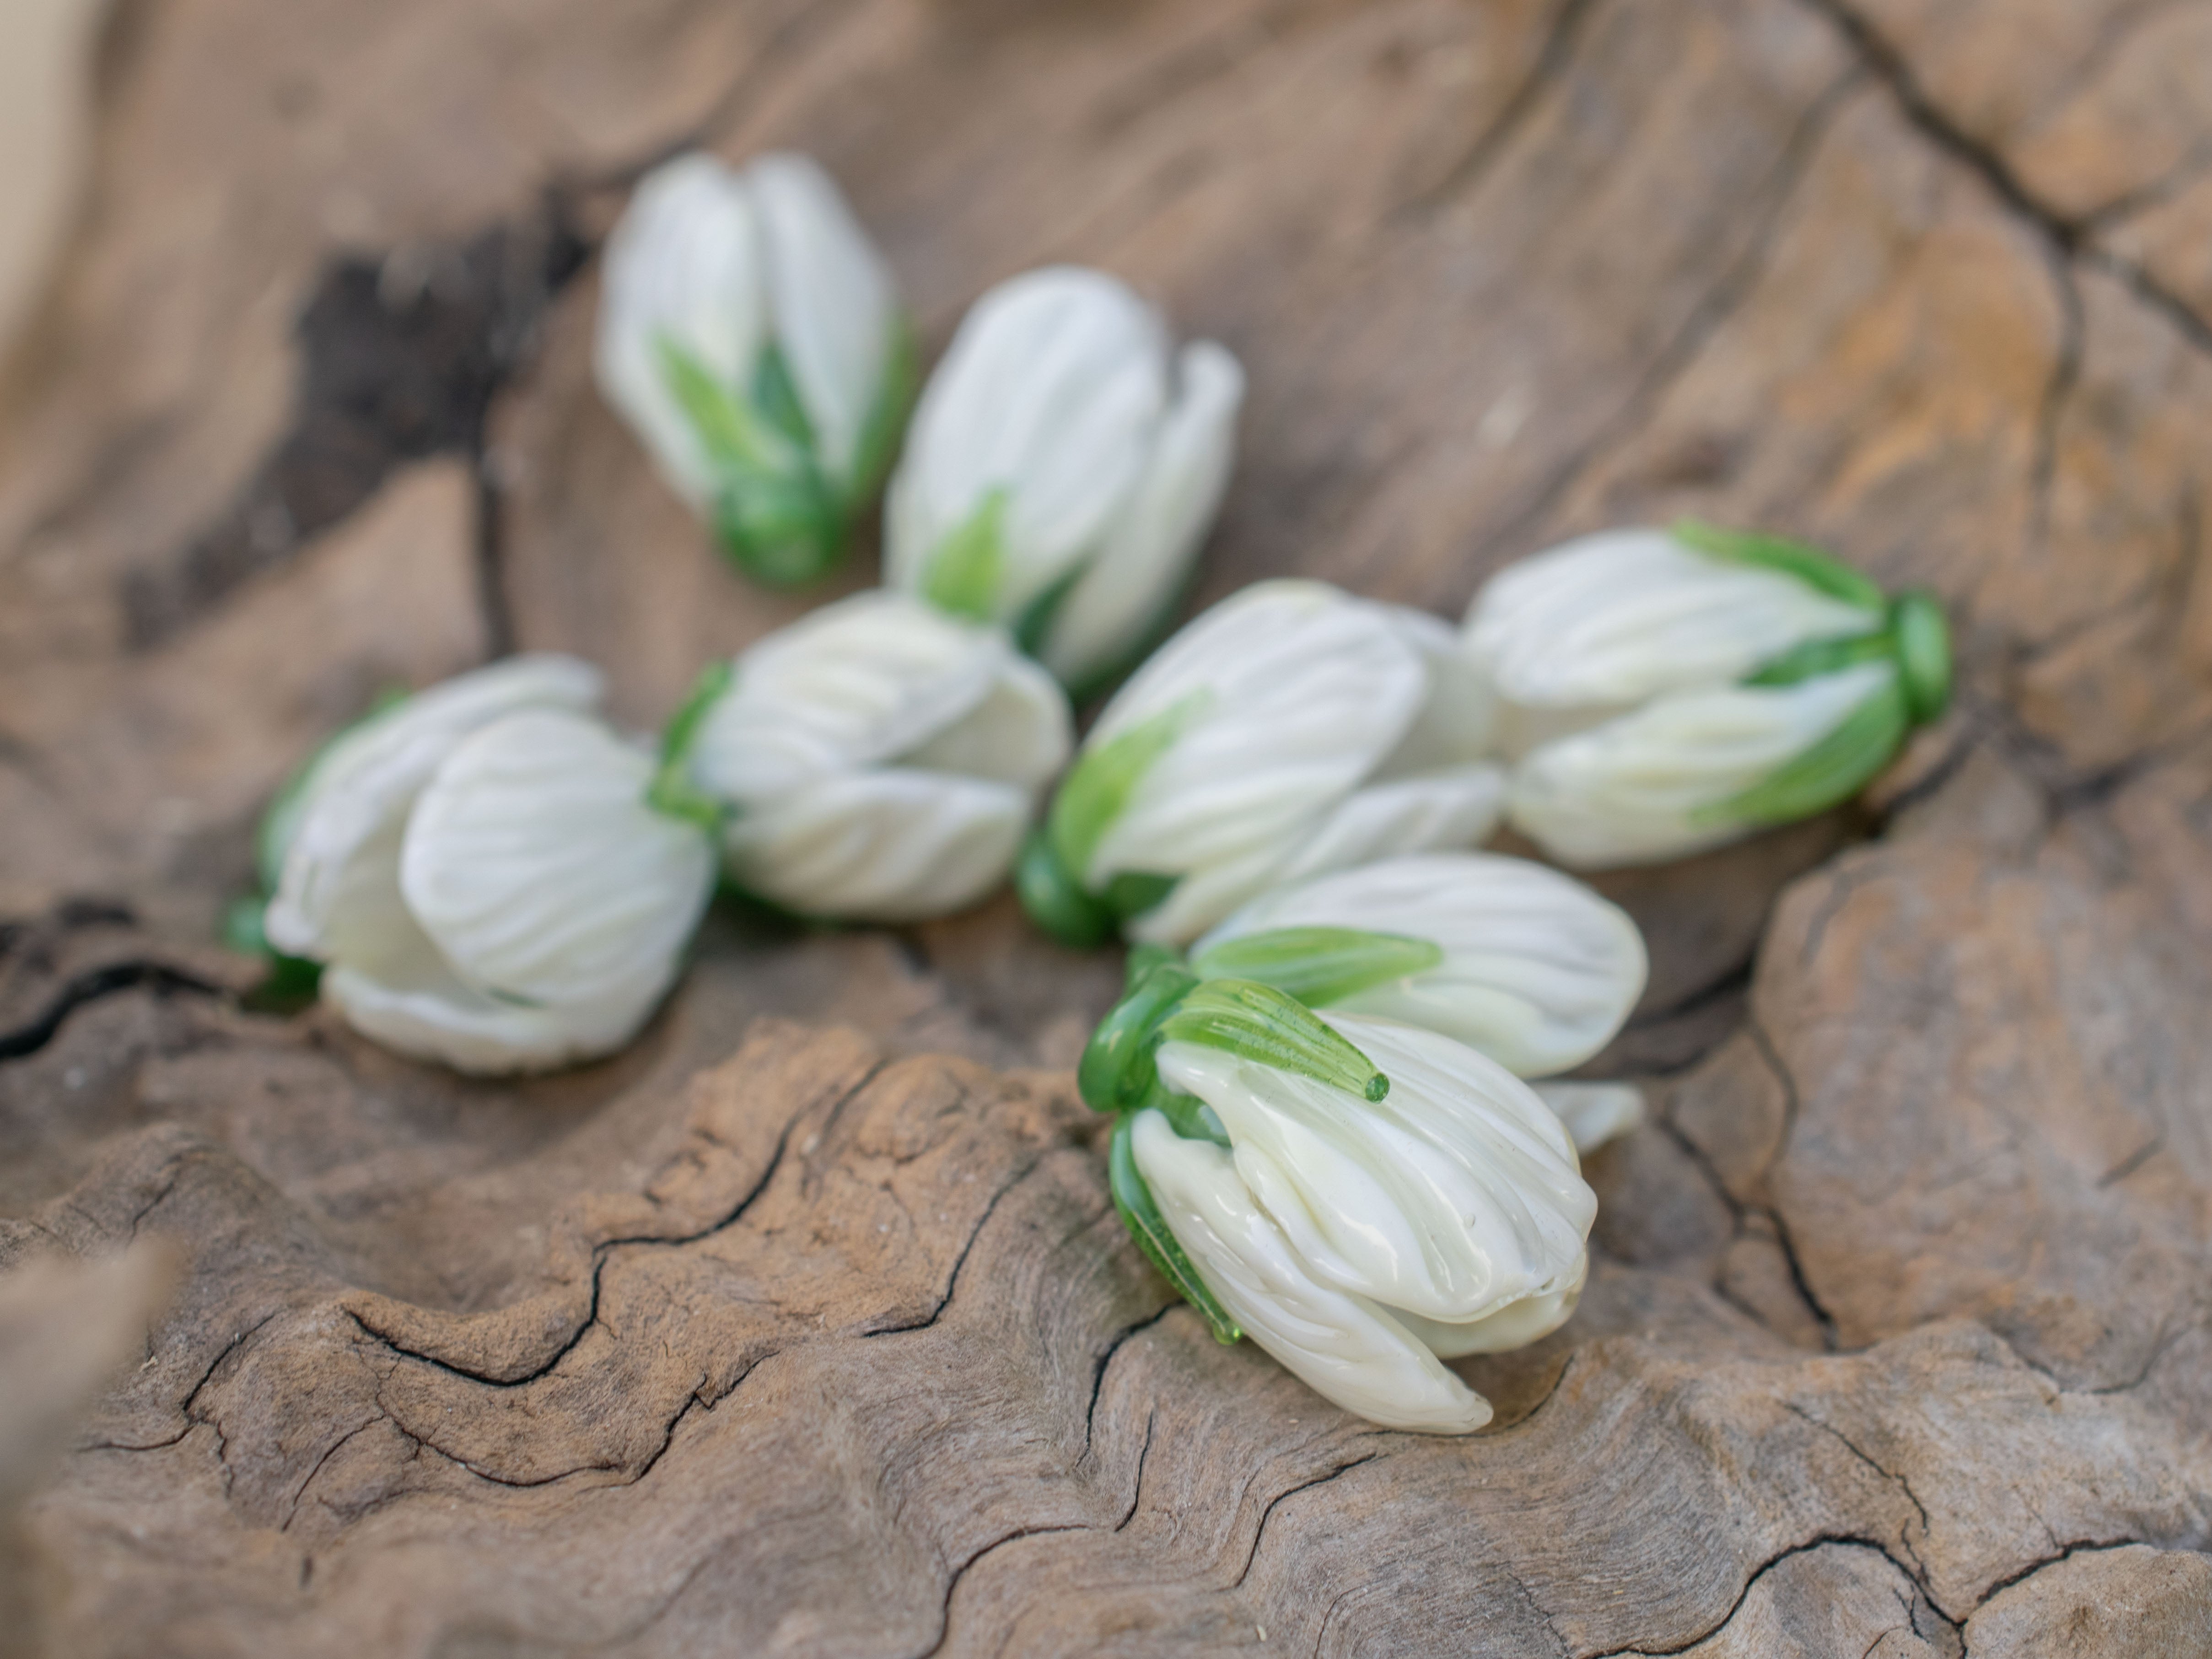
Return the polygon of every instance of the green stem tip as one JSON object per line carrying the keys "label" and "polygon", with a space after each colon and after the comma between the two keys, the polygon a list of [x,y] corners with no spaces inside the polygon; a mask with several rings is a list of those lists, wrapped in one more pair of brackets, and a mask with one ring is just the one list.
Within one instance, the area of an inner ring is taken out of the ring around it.
{"label": "green stem tip", "polygon": [[1111,907],[1087,892],[1061,860],[1049,834],[1041,830],[1029,836],[1016,869],[1016,884],[1021,904],[1036,926],[1059,943],[1074,949],[1095,948],[1115,937],[1120,919]]}
{"label": "green stem tip", "polygon": [[1927,724],[1940,717],[1948,704],[1953,687],[1954,661],[1948,626],[1940,603],[1932,594],[1920,589],[1902,592],[1892,604],[1889,628],[1908,710],[1916,724]]}
{"label": "green stem tip", "polygon": [[726,805],[697,787],[690,775],[690,757],[706,719],[735,680],[733,664],[724,659],[709,665],[698,677],[685,700],[663,731],[657,768],[647,791],[647,805],[664,815],[695,823],[710,835],[719,835],[728,810]]}

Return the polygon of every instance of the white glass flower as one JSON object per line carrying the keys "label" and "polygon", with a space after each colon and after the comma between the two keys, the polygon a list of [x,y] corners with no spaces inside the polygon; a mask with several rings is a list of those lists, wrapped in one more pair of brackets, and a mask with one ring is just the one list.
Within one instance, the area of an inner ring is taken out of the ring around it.
{"label": "white glass flower", "polygon": [[1478,593],[1465,629],[1469,655],[1501,697],[1503,742],[1518,756],[1507,808],[1510,822],[1563,864],[1589,868],[1666,860],[1823,811],[1855,793],[1893,757],[1911,726],[1936,718],[1948,702],[1952,672],[1948,630],[1937,602],[1919,592],[1889,599],[1863,575],[1814,549],[1776,538],[1685,526],[1672,532],[1628,531],[1583,538],[1506,568]]}
{"label": "white glass flower", "polygon": [[1094,1038],[1078,1074],[1087,1102],[1121,1114],[1109,1156],[1109,1186],[1131,1231],[1226,1341],[1247,1334],[1321,1394],[1382,1425],[1437,1433],[1467,1433],[1490,1420],[1490,1407],[1439,1359],[1522,1346],[1555,1329],[1571,1313],[1588,1270],[1585,1243],[1596,1207],[1561,1121],[1520,1081],[1475,1051],[1434,1032],[1353,1015],[1314,1015],[1280,993],[1249,981],[1200,981],[1170,965],[1147,975]]}
{"label": "white glass flower", "polygon": [[729,873],[745,889],[794,911],[830,918],[900,921],[943,915],[975,902],[1006,878],[1043,787],[1065,763],[1073,741],[1066,698],[1048,674],[1017,652],[1000,629],[950,618],[905,594],[875,589],[825,607],[753,646],[737,659],[727,688],[711,694],[688,750],[696,787],[731,808],[722,834]]}
{"label": "white glass flower", "polygon": [[1266,887],[1400,854],[1473,845],[1495,825],[1503,775],[1481,759],[1490,734],[1489,700],[1447,627],[1417,611],[1363,601],[1317,581],[1274,581],[1234,594],[1185,627],[1139,671],[1104,709],[1022,861],[1023,900],[1045,930],[1071,944],[1097,943],[1118,927],[1133,939],[1182,945]]}
{"label": "white glass flower", "polygon": [[1595,1054],[1620,1030],[1644,988],[1649,963],[1640,933],[1628,915],[1568,876],[1527,860],[1483,854],[1434,854],[1388,860],[1269,891],[1205,936],[1192,951],[1192,969],[1204,976],[1256,980],[1285,991],[1309,1006],[1382,1017],[1438,1031],[1468,1044],[1523,1078],[1566,1072]]}
{"label": "white glass flower", "polygon": [[390,1048],[479,1073],[540,1070],[613,1051],[634,1035],[665,992],[713,886],[713,848],[698,823],[649,805],[655,763],[583,712],[598,700],[599,676],[573,659],[537,658],[496,665],[413,698],[347,736],[315,765],[304,782],[266,931],[278,950],[325,963],[320,992],[353,1025]]}
{"label": "white glass flower", "polygon": [[1217,511],[1231,471],[1244,378],[1234,356],[1213,342],[1192,343],[1173,356],[1161,320],[1120,280],[1096,270],[1057,266],[1018,276],[989,292],[971,309],[921,398],[887,498],[885,580],[959,616],[1001,622],[1077,695],[1112,678],[1167,619]]}
{"label": "white glass flower", "polygon": [[914,349],[887,270],[826,173],[803,155],[765,155],[738,172],[696,151],[668,161],[642,179],[607,245],[595,360],[602,393],[629,422],[671,486],[714,526],[730,556],[756,579],[785,586],[818,577],[840,559],[854,515],[884,474],[908,409],[915,377]]}

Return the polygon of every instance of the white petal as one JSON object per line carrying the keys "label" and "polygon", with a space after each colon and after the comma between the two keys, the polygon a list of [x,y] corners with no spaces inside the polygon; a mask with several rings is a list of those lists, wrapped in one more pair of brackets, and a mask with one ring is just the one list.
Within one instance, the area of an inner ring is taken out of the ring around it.
{"label": "white petal", "polygon": [[926,583],[929,562],[948,536],[968,521],[994,490],[1006,492],[1003,532],[1007,566],[994,615],[1008,622],[1101,543],[1139,478],[1167,401],[1166,344],[1158,319],[1126,285],[1103,272],[1056,266],[1024,274],[990,290],[969,312],[918,406],[894,492],[896,505],[887,525],[889,580],[915,589]]}
{"label": "white petal", "polygon": [[1073,746],[1073,722],[1066,696],[1052,676],[1034,662],[1009,651],[1001,657],[991,690],[985,698],[961,719],[900,757],[900,765],[915,769],[941,772],[1014,784],[1033,797],[1065,767]]}
{"label": "white petal", "polygon": [[710,155],[694,151],[664,164],[642,179],[607,243],[594,362],[602,394],[627,420],[671,486],[696,507],[713,498],[714,469],[668,384],[661,352],[664,340],[690,354],[722,384],[735,391],[748,391],[768,325],[761,231],[751,194],[737,176]]}
{"label": "white petal", "polygon": [[1124,931],[1132,940],[1182,945],[1250,898],[1271,887],[1401,854],[1467,847],[1486,839],[1496,827],[1504,800],[1506,777],[1498,767],[1476,764],[1363,787],[1346,797],[1309,830],[1293,830],[1276,842],[1256,843],[1242,854],[1203,866],[1185,877],[1160,905],[1129,923]]}
{"label": "white petal", "polygon": [[1437,1322],[1397,1310],[1391,1316],[1440,1358],[1451,1359],[1472,1354],[1504,1352],[1528,1346],[1558,1329],[1573,1313],[1587,1276],[1587,1257],[1582,1273],[1562,1289],[1514,1303],[1482,1319],[1462,1323]]}
{"label": "white petal", "polygon": [[544,1004],[580,1004],[660,975],[681,951],[711,895],[714,848],[697,827],[654,811],[644,802],[653,763],[592,720],[564,713],[532,712],[509,716],[472,735],[452,753],[420,797],[409,823],[401,858],[401,889],[418,922],[462,978],[486,992]]}
{"label": "white petal", "polygon": [[528,708],[586,709],[597,706],[604,684],[599,671],[577,659],[554,654],[532,654],[508,659],[417,693],[341,736],[318,758],[296,794],[279,887],[264,920],[270,942],[291,955],[372,963],[413,931],[403,914],[398,884],[398,843],[416,798],[445,757],[469,733],[507,714]]}
{"label": "white petal", "polygon": [[1473,654],[1504,696],[1521,705],[1551,708],[1627,703],[1685,688],[1733,682],[1760,663],[1804,641],[1864,633],[1880,625],[1881,617],[1822,594],[1799,580],[1770,569],[1717,561],[1686,547],[1664,531],[1616,531],[1578,538],[1507,566],[1477,596],[1466,626]]}
{"label": "white petal", "polygon": [[1143,472],[1097,554],[1064,600],[1040,649],[1041,658],[1063,683],[1078,687],[1110,672],[1138,648],[1181,592],[1224,494],[1234,462],[1236,422],[1245,389],[1243,370],[1231,353],[1210,341],[1187,345],[1180,357],[1176,399],[1159,428]]}
{"label": "white petal", "polygon": [[673,957],[658,972],[574,1006],[527,1007],[498,1000],[464,984],[417,931],[416,948],[403,959],[388,960],[377,973],[341,964],[325,971],[320,994],[356,1030],[393,1051],[481,1076],[543,1071],[611,1054],[627,1044],[646,1022],[665,992],[677,966]]}
{"label": "white petal", "polygon": [[[1178,738],[1139,777],[1122,812],[1104,829],[1084,878],[1095,890],[1121,871],[1182,874],[1253,857],[1307,835],[1398,744],[1427,690],[1423,665],[1378,610],[1321,583],[1284,581],[1256,585],[1222,602],[1187,626],[1143,667],[1104,710],[1088,742],[1095,749],[1137,723],[1182,705],[1190,710]],[[1234,893],[1187,922],[1186,939],[1217,920],[1249,893]]]}
{"label": "white petal", "polygon": [[1378,605],[1404,640],[1419,652],[1429,674],[1429,690],[1419,714],[1397,747],[1376,769],[1376,778],[1384,779],[1483,760],[1492,753],[1498,713],[1494,690],[1456,633],[1438,618],[1408,606]]}
{"label": "white petal", "polygon": [[1539,746],[1522,759],[1511,778],[1507,813],[1512,824],[1559,862],[1583,869],[1662,861],[1729,842],[1748,832],[1745,825],[1724,817],[1709,822],[1704,816],[1765,779],[1832,732],[1895,672],[1890,664],[1867,663],[1784,689],[1735,687],[1674,694],[1587,731]]}
{"label": "white petal", "polygon": [[[703,787],[748,808],[773,799],[803,782],[896,760],[952,730],[1020,678],[1015,652],[998,630],[952,620],[908,595],[872,589],[823,607],[757,643],[738,659],[735,683],[703,721],[694,752],[694,771]],[[1012,695],[1036,690],[1033,682],[1021,680]],[[1030,733],[1030,743],[1048,744],[1051,738]]]}
{"label": "white petal", "polygon": [[1289,882],[1400,854],[1464,848],[1483,841],[1496,829],[1507,792],[1505,774],[1496,766],[1475,763],[1368,785],[1348,796],[1280,865],[1278,878]]}
{"label": "white petal", "polygon": [[1532,1085],[1541,1099],[1560,1117],[1581,1157],[1633,1131],[1645,1121],[1646,1109],[1642,1090],[1628,1083],[1550,1081]]}
{"label": "white petal", "polygon": [[1528,860],[1479,854],[1446,854],[1392,859],[1275,890],[1250,903],[1199,943],[1194,956],[1243,934],[1291,927],[1340,927],[1416,938],[1437,944],[1446,958],[1436,969],[1342,998],[1330,1006],[1434,1030],[1466,1043],[1522,1077],[1547,1075],[1578,1066],[1609,1042],[1632,1012],[1645,985],[1649,961],[1639,932],[1628,915],[1570,877]]}
{"label": "white petal", "polygon": [[1139,1114],[1131,1131],[1135,1162],[1170,1230],[1216,1297],[1250,1337],[1292,1373],[1332,1402],[1386,1427],[1437,1434],[1468,1433],[1490,1421],[1492,1409],[1385,1312],[1361,1296],[1322,1285],[1307,1273],[1278,1226],[1255,1203],[1227,1153],[1210,1143],[1181,1139],[1156,1110]]}
{"label": "white petal", "polygon": [[1555,1293],[1578,1276],[1595,1203],[1559,1120],[1516,1079],[1474,1050],[1434,1033],[1367,1018],[1322,1015],[1390,1080],[1389,1097],[1371,1104],[1317,1081],[1185,1041],[1164,1044],[1157,1059],[1162,1081],[1211,1105],[1233,1140],[1237,1169],[1314,1275],[1328,1285],[1437,1320],[1458,1323],[1481,1318],[1524,1297]]}
{"label": "white petal", "polygon": [[890,769],[817,780],[733,817],[725,832],[725,851],[732,874],[747,889],[795,911],[843,920],[908,921],[948,914],[976,902],[1006,878],[1030,818],[1030,793],[1009,784],[910,769]]}
{"label": "white petal", "polygon": [[882,392],[896,319],[896,295],[890,273],[829,175],[809,158],[791,153],[761,156],[745,172],[762,227],[775,331],[829,476],[849,485],[862,434]]}

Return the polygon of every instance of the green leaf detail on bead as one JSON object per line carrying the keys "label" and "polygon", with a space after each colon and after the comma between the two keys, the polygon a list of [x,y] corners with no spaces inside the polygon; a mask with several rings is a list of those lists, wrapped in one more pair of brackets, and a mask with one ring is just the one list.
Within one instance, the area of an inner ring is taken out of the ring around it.
{"label": "green leaf detail on bead", "polygon": [[1048,835],[1040,830],[1029,836],[1015,869],[1016,890],[1024,911],[1043,933],[1071,949],[1091,949],[1105,943],[1115,934],[1119,919],[1108,905],[1085,890],[1060,861]]}
{"label": "green leaf detail on bead", "polygon": [[1048,817],[1048,830],[1056,858],[1079,884],[1085,881],[1100,840],[1125,808],[1148,769],[1170,747],[1208,701],[1208,692],[1200,690],[1085,752],[1058,791]]}
{"label": "green leaf detail on bead", "polygon": [[842,495],[848,512],[858,510],[887,475],[913,407],[920,381],[920,346],[910,320],[902,313],[892,319],[878,392],[861,428],[850,477],[842,482]]}
{"label": "green leaf detail on bead", "polygon": [[1087,565],[1078,563],[1056,578],[1029,602],[1012,621],[1012,630],[1018,647],[1026,654],[1038,656],[1066,599],[1087,572]]}
{"label": "green leaf detail on bead", "polygon": [[696,824],[710,835],[718,836],[729,811],[728,805],[695,785],[689,772],[690,754],[705,720],[736,680],[733,664],[724,659],[703,669],[684,702],[664,729],[656,772],[647,787],[647,804],[656,812]]}
{"label": "green leaf detail on bead", "polygon": [[1160,1042],[1187,1042],[1315,1080],[1373,1103],[1388,1097],[1389,1081],[1360,1050],[1292,998],[1272,987],[1249,981],[1224,979],[1204,981],[1190,990],[1158,1026]]}
{"label": "green leaf detail on bead", "polygon": [[1406,936],[1328,927],[1302,927],[1268,930],[1233,938],[1201,953],[1193,962],[1194,969],[1205,978],[1240,978],[1272,987],[1310,1007],[1326,1006],[1372,988],[1429,971],[1442,964],[1445,953],[1434,942]]}
{"label": "green leaf detail on bead", "polygon": [[789,587],[817,579],[834,567],[842,556],[853,502],[849,492],[838,488],[821,471],[812,426],[781,350],[772,341],[757,356],[750,386],[744,395],[720,382],[700,359],[665,335],[656,343],[665,380],[716,474],[714,524],[726,552],[746,574],[766,585]]}
{"label": "green leaf detail on bead", "polygon": [[1148,1097],[1157,1082],[1153,1057],[1162,1022],[1200,982],[1197,976],[1174,963],[1158,963],[1133,982],[1130,990],[1097,1028],[1079,1059],[1077,1072],[1079,1094],[1097,1112],[1130,1110]]}
{"label": "green leaf detail on bead", "polygon": [[1887,629],[1879,629],[1863,635],[1804,641],[1760,665],[1741,680],[1742,684],[1757,687],[1783,687],[1795,685],[1866,662],[1889,660],[1893,654],[1893,640]]}
{"label": "green leaf detail on bead", "polygon": [[1679,544],[1721,562],[1759,567],[1793,577],[1820,593],[1871,612],[1870,622],[1886,612],[1887,600],[1879,586],[1862,573],[1817,547],[1787,538],[1755,532],[1729,531],[1693,520],[1677,522],[1671,532]]}
{"label": "green leaf detail on bead", "polygon": [[993,618],[1006,573],[1004,523],[1011,496],[1003,486],[988,490],[973,513],[939,543],[929,560],[922,587],[923,598],[945,613],[981,622]]}
{"label": "green leaf detail on bead", "polygon": [[1243,1331],[1213,1295],[1170,1230],[1135,1163],[1132,1142],[1134,1113],[1124,1115],[1116,1124],[1109,1153],[1109,1188],[1119,1215],[1145,1255],[1205,1318],[1217,1340],[1226,1346],[1241,1340]]}
{"label": "green leaf detail on bead", "polygon": [[1917,590],[1903,592],[1892,605],[1890,632],[1911,716],[1916,724],[1925,724],[1938,719],[1948,706],[1953,684],[1954,664],[1948,625],[1939,601],[1933,595]]}
{"label": "green leaf detail on bead", "polygon": [[1817,814],[1855,795],[1893,757],[1911,725],[1899,680],[1893,673],[1822,738],[1750,788],[1692,815],[1696,824],[1742,823],[1765,826],[1787,823]]}

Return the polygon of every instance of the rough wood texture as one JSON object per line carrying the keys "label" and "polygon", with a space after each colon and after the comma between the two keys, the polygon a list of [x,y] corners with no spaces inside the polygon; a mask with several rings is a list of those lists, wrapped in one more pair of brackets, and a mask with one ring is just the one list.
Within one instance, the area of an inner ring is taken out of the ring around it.
{"label": "rough wood texture", "polygon": [[[2212,29],[2202,8],[2114,0],[814,0],[698,6],[678,0],[137,0],[106,43],[93,209],[0,398],[0,1264],[169,1240],[181,1288],[21,1518],[17,1562],[56,1654],[1215,1653],[1953,1656],[2212,1653],[2212,583],[2199,562],[2212,404]],[[393,1061],[316,1015],[280,1020],[236,1004],[241,968],[204,946],[264,794],[314,734],[392,680],[423,681],[512,643],[578,648],[608,663],[626,717],[657,721],[697,666],[796,611],[730,579],[587,386],[595,245],[641,165],[688,141],[817,152],[879,234],[933,343],[986,283],[1052,258],[1112,264],[1250,366],[1249,442],[1205,592],[1292,569],[1454,612],[1498,562],[1578,527],[1692,513],[1796,530],[1948,599],[1965,649],[1960,703],[1862,811],[1612,887],[1650,928],[1657,969],[1647,1010],[1597,1071],[1650,1078],[1661,1120],[1592,1163],[1604,1207],[1583,1310],[1537,1350],[1468,1366],[1502,1408],[1491,1432],[1449,1443],[1376,1431],[1324,1406],[1250,1348],[1218,1349],[1121,1240],[1064,1068],[1117,975],[1026,935],[1008,905],[893,938],[717,920],[686,987],[633,1054],[526,1086],[471,1085]]]}

